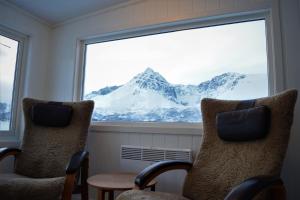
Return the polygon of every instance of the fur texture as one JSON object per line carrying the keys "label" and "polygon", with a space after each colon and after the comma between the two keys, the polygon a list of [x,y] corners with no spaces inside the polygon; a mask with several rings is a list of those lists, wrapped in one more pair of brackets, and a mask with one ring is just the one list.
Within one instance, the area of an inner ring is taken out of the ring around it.
{"label": "fur texture", "polygon": [[[266,175],[279,176],[287,147],[293,118],[294,107],[297,97],[297,90],[290,90],[274,96],[258,99],[257,98],[256,105],[265,105],[269,107],[271,111],[271,122],[269,132],[265,138],[256,141],[246,142],[227,142],[220,139],[217,134],[216,123],[216,113],[234,110],[240,101],[230,101],[211,99],[203,99],[201,104],[202,108],[204,133],[200,150],[194,162],[193,168],[189,172],[186,178],[183,190],[183,196],[192,200],[222,200],[234,186],[251,177],[261,175]],[[165,196],[160,193],[157,198],[156,192],[134,191],[121,194],[118,200],[123,200],[162,199],[166,200],[171,199],[180,199],[180,197],[171,197]],[[264,199],[265,192],[261,194],[258,198]]]}
{"label": "fur texture", "polygon": [[211,99],[204,99],[202,103],[203,125],[204,131],[201,148],[192,169],[187,175],[184,186],[183,195],[193,200],[222,200],[232,188],[240,183],[244,180],[254,176],[263,175],[279,176],[287,147],[290,133],[290,129],[292,124],[294,107],[297,96],[297,90],[290,90],[275,96],[258,99],[255,105],[265,105],[269,107],[271,111],[271,121],[269,133],[266,138],[255,141],[245,142],[227,142],[220,139],[217,134],[216,125],[216,114],[220,112],[234,110],[240,101],[227,101]]}
{"label": "fur texture", "polygon": [[15,172],[19,174],[35,178],[47,178],[63,176],[65,175],[65,168],[72,155],[78,151],[84,149],[93,108],[93,102],[90,101],[63,103],[66,105],[70,105],[73,109],[73,113],[71,121],[69,125],[65,127],[48,127],[35,125],[31,120],[30,113],[31,108],[34,104],[44,102],[27,98],[23,100],[23,106],[25,121],[25,127],[23,141],[21,146],[22,152],[17,158],[16,161]]}
{"label": "fur texture", "polygon": [[63,191],[65,171],[66,166],[73,154],[80,150],[84,149],[89,127],[94,104],[92,101],[72,102],[63,103],[72,106],[73,112],[71,121],[69,125],[65,127],[48,127],[35,125],[31,120],[30,113],[32,106],[37,103],[47,102],[43,101],[26,98],[23,101],[23,106],[25,121],[25,126],[24,135],[21,147],[22,151],[16,158],[14,174],[0,174],[0,189],[1,199],[8,200],[54,200],[59,199],[62,191]]}
{"label": "fur texture", "polygon": [[29,178],[21,175],[10,173],[12,174],[1,174],[0,179],[0,192],[2,200],[59,200],[62,192],[65,178],[64,177],[50,178],[38,178],[40,179]]}
{"label": "fur texture", "polygon": [[152,192],[136,190],[131,190],[124,192],[118,196],[117,200],[188,200],[187,198],[173,194],[168,193],[156,192]]}

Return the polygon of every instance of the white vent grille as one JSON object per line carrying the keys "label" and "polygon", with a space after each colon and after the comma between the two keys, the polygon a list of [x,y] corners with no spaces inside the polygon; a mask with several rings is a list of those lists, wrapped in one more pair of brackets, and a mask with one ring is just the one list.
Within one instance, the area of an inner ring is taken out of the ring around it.
{"label": "white vent grille", "polygon": [[154,149],[142,149],[142,160],[147,161],[151,161],[155,162],[160,161],[165,159],[165,154],[164,150]]}
{"label": "white vent grille", "polygon": [[158,148],[154,148],[142,147],[125,145],[121,145],[121,159],[137,160],[146,161],[156,162],[166,160],[177,160],[188,161],[192,161],[192,154],[191,149],[178,149]]}
{"label": "white vent grille", "polygon": [[186,160],[186,158],[189,158],[191,153],[187,151],[170,150],[166,150],[165,155],[165,159],[168,160]]}
{"label": "white vent grille", "polygon": [[125,159],[136,160],[141,160],[142,156],[142,149],[140,148],[136,148],[128,146],[122,146],[121,154],[121,158]]}

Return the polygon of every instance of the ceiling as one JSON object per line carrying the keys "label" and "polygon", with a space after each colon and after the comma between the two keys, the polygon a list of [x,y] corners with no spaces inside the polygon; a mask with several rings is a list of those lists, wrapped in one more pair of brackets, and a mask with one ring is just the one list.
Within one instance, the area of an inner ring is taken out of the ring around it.
{"label": "ceiling", "polygon": [[128,1],[130,0],[6,0],[10,3],[28,12],[45,21],[51,25],[55,25],[64,22],[64,21],[102,9],[124,2]]}

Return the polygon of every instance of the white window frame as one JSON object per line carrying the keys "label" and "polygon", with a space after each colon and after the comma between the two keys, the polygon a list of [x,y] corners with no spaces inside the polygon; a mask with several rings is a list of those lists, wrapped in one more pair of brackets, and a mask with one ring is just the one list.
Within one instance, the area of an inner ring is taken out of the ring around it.
{"label": "white window frame", "polygon": [[0,135],[1,141],[8,141],[12,140],[15,141],[19,139],[19,133],[21,129],[20,125],[21,125],[22,112],[17,112],[22,109],[21,100],[24,88],[20,86],[22,86],[24,82],[24,78],[22,75],[24,74],[25,68],[26,59],[28,42],[28,36],[26,35],[11,29],[4,26],[0,25],[0,34],[8,38],[18,41],[18,46],[16,63],[15,70],[13,88],[12,100],[10,125],[9,130],[1,131],[0,129]]}
{"label": "white window frame", "polygon": [[[243,22],[258,20],[265,20],[267,48],[268,77],[269,95],[272,95],[279,91],[281,91],[285,88],[284,73],[282,60],[281,43],[279,20],[279,15],[275,12],[271,12],[271,9],[264,9],[262,10],[230,14],[219,16],[207,17],[180,21],[149,26],[127,30],[103,34],[99,36],[79,38],[77,41],[75,70],[74,77],[73,100],[77,101],[82,99],[85,74],[85,64],[86,46],[90,44],[128,38],[169,32],[195,28],[199,28]],[[92,122],[91,131],[112,132],[145,133],[175,134],[202,135],[202,123],[150,122]]]}

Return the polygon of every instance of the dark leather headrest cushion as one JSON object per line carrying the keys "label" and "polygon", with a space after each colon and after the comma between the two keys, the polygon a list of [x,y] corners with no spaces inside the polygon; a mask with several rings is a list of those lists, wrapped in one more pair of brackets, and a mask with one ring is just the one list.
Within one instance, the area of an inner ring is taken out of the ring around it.
{"label": "dark leather headrest cushion", "polygon": [[34,124],[42,126],[55,127],[64,127],[69,125],[72,117],[72,114],[73,110],[71,106],[65,105],[64,105],[60,102],[51,102],[47,103],[38,103],[32,106],[31,113],[31,118],[34,123]]}
{"label": "dark leather headrest cushion", "polygon": [[270,123],[270,111],[268,107],[264,106],[255,107],[246,109],[237,110],[226,112],[218,113],[216,117],[217,131],[220,138],[226,141],[248,141],[257,140],[263,138],[267,135],[269,129]]}

